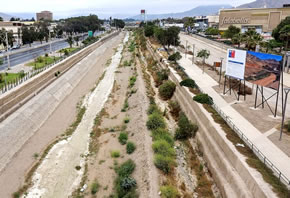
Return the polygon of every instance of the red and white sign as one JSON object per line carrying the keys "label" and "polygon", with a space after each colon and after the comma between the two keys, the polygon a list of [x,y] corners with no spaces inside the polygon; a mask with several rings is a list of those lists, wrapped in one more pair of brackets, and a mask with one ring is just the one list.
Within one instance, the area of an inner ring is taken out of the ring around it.
{"label": "red and white sign", "polygon": [[244,79],[246,60],[247,52],[242,50],[230,49],[229,48],[227,54],[226,71],[226,75],[231,77],[243,80]]}
{"label": "red and white sign", "polygon": [[142,9],[141,12],[141,14],[145,14],[146,13],[145,9]]}

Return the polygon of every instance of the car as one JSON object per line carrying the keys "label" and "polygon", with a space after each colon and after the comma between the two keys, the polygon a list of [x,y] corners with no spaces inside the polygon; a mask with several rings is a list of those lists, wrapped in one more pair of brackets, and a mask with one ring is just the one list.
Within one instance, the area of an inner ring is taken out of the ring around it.
{"label": "car", "polygon": [[14,46],[13,45],[12,50],[19,49],[20,49],[20,45],[19,44]]}

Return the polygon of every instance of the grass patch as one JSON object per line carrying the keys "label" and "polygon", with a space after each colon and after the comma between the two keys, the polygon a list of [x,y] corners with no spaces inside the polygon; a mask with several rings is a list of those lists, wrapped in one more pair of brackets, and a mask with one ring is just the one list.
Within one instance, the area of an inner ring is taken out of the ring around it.
{"label": "grass patch", "polygon": [[121,110],[121,112],[126,112],[127,111],[129,107],[128,98],[126,98],[124,102],[123,107]]}
{"label": "grass patch", "polygon": [[47,56],[40,56],[33,61],[35,62],[31,62],[26,65],[29,66],[33,66],[35,70],[38,69],[40,69],[46,66],[51,64],[60,59],[60,57],[51,56],[45,57]]}
{"label": "grass patch", "polygon": [[91,194],[94,195],[97,193],[100,187],[99,183],[95,180],[91,185]]}
{"label": "grass patch", "polygon": [[69,54],[77,50],[79,48],[65,48],[58,51],[60,53]]}
{"label": "grass patch", "polygon": [[135,76],[131,76],[129,80],[129,87],[133,88],[132,87],[134,86],[137,79],[137,77]]}
{"label": "grass patch", "polygon": [[114,151],[111,151],[111,157],[114,158],[119,158],[120,156],[120,151],[116,150],[112,150]]}
{"label": "grass patch", "polygon": [[163,186],[160,187],[161,197],[164,198],[176,198],[180,197],[180,196],[177,189],[173,186],[167,185]]}
{"label": "grass patch", "polygon": [[9,84],[14,83],[18,80],[24,77],[25,73],[24,75],[24,72],[14,73],[9,73],[5,72],[7,73],[0,73],[0,89],[4,87],[6,82],[6,84]]}
{"label": "grass patch", "polygon": [[154,153],[159,154],[164,156],[168,156],[171,157],[175,156],[175,151],[173,147],[165,140],[159,139],[161,140],[157,140],[152,144],[152,148],[154,152]]}

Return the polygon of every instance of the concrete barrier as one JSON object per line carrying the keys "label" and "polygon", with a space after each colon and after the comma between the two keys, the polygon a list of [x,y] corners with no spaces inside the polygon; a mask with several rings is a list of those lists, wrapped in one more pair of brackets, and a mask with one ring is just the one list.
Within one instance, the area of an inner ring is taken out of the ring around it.
{"label": "concrete barrier", "polygon": [[[181,80],[180,76],[172,69],[170,67],[170,73],[169,78],[177,85],[174,97],[179,103],[182,109],[190,120],[199,124],[199,130],[197,134],[197,139],[201,144],[201,148],[204,154],[204,158],[206,159],[209,169],[223,196],[231,198],[236,197],[246,197],[244,198],[255,197],[263,198],[270,197],[278,197],[271,189],[271,186],[264,182],[262,176],[255,170],[248,166],[243,155],[239,153],[233,144],[227,139],[226,135],[218,124],[213,119],[211,115],[204,109],[202,105],[193,101],[193,95],[188,88],[182,87],[178,84]],[[149,43],[147,43],[147,47],[152,56],[159,62],[161,57],[156,52],[155,54]],[[162,68],[168,68],[168,66],[162,62],[160,64]]]}
{"label": "concrete barrier", "polygon": [[56,80],[55,73],[59,72],[63,74],[88,55],[101,45],[108,39],[112,38],[112,37],[117,35],[120,32],[115,32],[102,38],[97,42],[81,50],[75,54],[62,61],[51,68],[30,79],[18,87],[0,96],[0,122],[1,122],[14,112],[33,97],[50,84],[55,80]]}

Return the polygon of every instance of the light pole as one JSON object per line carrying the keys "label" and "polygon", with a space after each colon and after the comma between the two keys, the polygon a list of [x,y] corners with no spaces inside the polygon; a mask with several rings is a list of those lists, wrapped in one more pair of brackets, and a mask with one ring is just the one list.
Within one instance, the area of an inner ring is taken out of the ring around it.
{"label": "light pole", "polygon": [[285,96],[286,94],[285,98],[284,107],[282,106],[283,107],[282,112],[282,122],[280,132],[280,136],[279,141],[283,140],[282,139],[282,135],[284,127],[285,114],[286,110],[287,102],[287,98],[290,91],[290,88],[284,88]]}
{"label": "light pole", "polygon": [[187,49],[188,41],[186,39],[186,45],[185,58],[187,57]]}
{"label": "light pole", "polygon": [[195,52],[194,54],[195,48],[195,44],[193,44],[193,48],[192,52],[193,52],[192,60],[192,64],[194,64],[194,56]]}

